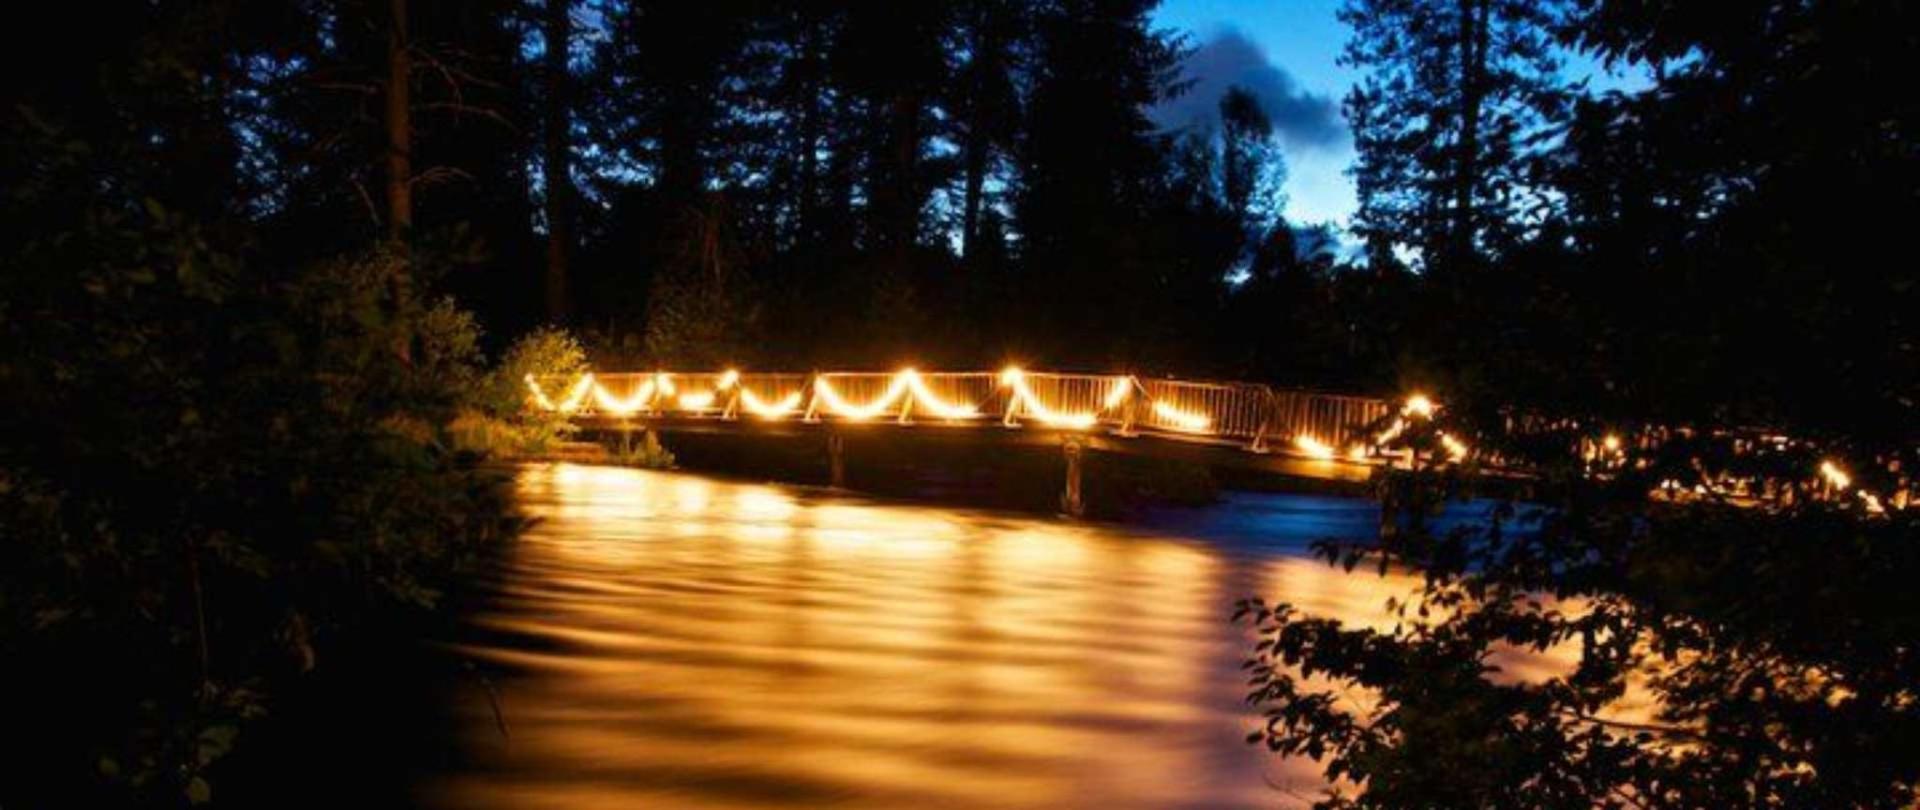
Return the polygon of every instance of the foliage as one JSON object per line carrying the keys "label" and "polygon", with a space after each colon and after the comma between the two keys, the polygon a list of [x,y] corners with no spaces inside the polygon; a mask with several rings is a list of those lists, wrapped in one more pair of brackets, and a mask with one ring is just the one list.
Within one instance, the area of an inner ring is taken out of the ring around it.
{"label": "foliage", "polygon": [[671,469],[675,462],[675,455],[662,445],[656,432],[651,430],[642,430],[637,444],[631,431],[624,431],[620,434],[618,442],[611,448],[614,462],[621,465],[656,469]]}
{"label": "foliage", "polygon": [[[1649,470],[1601,483],[1566,474],[1528,505],[1500,502],[1484,521],[1439,528],[1429,518],[1464,479],[1433,467],[1395,473],[1381,482],[1383,504],[1394,518],[1377,543],[1322,543],[1318,550],[1330,563],[1412,570],[1421,583],[1394,605],[1392,629],[1357,628],[1255,600],[1241,606],[1261,635],[1249,664],[1255,701],[1266,709],[1267,727],[1253,737],[1285,755],[1317,758],[1329,777],[1365,787],[1359,794],[1329,796],[1324,807],[1493,807],[1910,806],[1920,788],[1920,770],[1909,754],[1920,740],[1919,659],[1913,646],[1920,605],[1908,583],[1920,572],[1919,533],[1911,510],[1870,517],[1856,504],[1807,503],[1782,509],[1653,500],[1655,479],[1690,464],[1687,452],[1650,460]],[[1550,650],[1573,658],[1546,678],[1502,671],[1503,660]],[[1622,710],[1623,701],[1653,700],[1650,717]]]}
{"label": "foliage", "polygon": [[463,445],[495,455],[538,454],[574,433],[576,429],[565,415],[529,407],[528,376],[546,380],[550,388],[552,379],[569,380],[589,371],[586,352],[579,340],[566,330],[555,327],[539,327],[516,340],[481,381],[477,407],[456,420],[455,429]]}
{"label": "foliage", "polygon": [[328,666],[370,633],[419,615],[515,529],[499,477],[452,447],[445,427],[475,396],[478,327],[450,301],[423,294],[423,276],[438,263],[398,245],[369,250],[363,240],[289,239],[272,219],[293,209],[277,185],[287,178],[252,151],[266,142],[236,121],[269,104],[243,64],[275,22],[231,3],[154,3],[121,17],[62,7],[86,47],[47,49],[47,63],[10,98],[0,132],[0,446],[0,656],[7,664],[6,714],[29,745],[11,760],[0,798],[7,806],[171,804],[215,798],[226,758],[302,675]]}
{"label": "foliage", "polygon": [[1377,235],[1419,250],[1433,268],[1442,270],[1510,246],[1522,236],[1530,201],[1539,189],[1531,179],[1532,157],[1564,108],[1554,44],[1557,4],[1482,0],[1354,0],[1343,7],[1339,17],[1354,29],[1342,63],[1369,71],[1346,97],[1345,110],[1353,128],[1358,159],[1354,173],[1361,201],[1355,228],[1363,238]]}
{"label": "foliage", "polygon": [[[0,497],[8,541],[0,552],[0,645],[17,688],[9,713],[38,734],[28,780],[7,787],[31,804],[38,788],[60,785],[61,796],[209,798],[212,768],[264,712],[284,680],[321,666],[371,618],[403,606],[433,606],[451,576],[474,565],[511,529],[499,481],[449,450],[443,427],[463,402],[474,373],[471,323],[444,305],[424,306],[394,280],[399,261],[389,255],[325,263],[279,277],[189,248],[173,253],[182,227],[151,205],[149,217],[98,220],[71,238],[38,239],[8,260],[9,326],[0,372],[8,382]],[[105,779],[99,793],[73,792],[90,769]]]}
{"label": "foliage", "polygon": [[[1324,807],[1908,807],[1920,800],[1920,694],[1916,510],[1877,507],[1849,492],[1837,502],[1811,498],[1811,485],[1788,485],[1790,497],[1746,502],[1714,491],[1713,472],[1745,466],[1778,482],[1805,481],[1822,458],[1837,459],[1869,491],[1910,490],[1919,456],[1911,315],[1916,281],[1911,266],[1875,258],[1901,248],[1896,223],[1915,216],[1914,106],[1905,98],[1857,93],[1876,76],[1911,72],[1920,53],[1905,5],[1891,9],[1841,1],[1726,9],[1680,3],[1595,0],[1578,4],[1562,33],[1568,42],[1647,71],[1649,88],[1580,98],[1533,178],[1555,203],[1522,223],[1536,236],[1508,243],[1484,275],[1416,288],[1409,370],[1451,405],[1403,441],[1433,458],[1439,428],[1486,452],[1545,472],[1519,489],[1450,464],[1387,472],[1377,482],[1388,519],[1377,541],[1322,544],[1329,562],[1407,571],[1420,578],[1386,628],[1351,627],[1280,604],[1246,603],[1260,637],[1248,665],[1269,725],[1254,737],[1284,755],[1313,757],[1346,788]],[[1610,476],[1592,478],[1566,450],[1576,438],[1652,425],[1722,425],[1798,438],[1786,451],[1734,450],[1731,437],[1696,430],[1651,452],[1632,448]],[[1478,491],[1495,502],[1485,519],[1447,527],[1430,520],[1441,503]],[[1571,665],[1548,676],[1500,669],[1513,655],[1551,651]],[[1451,227],[1445,209],[1414,213],[1429,230]],[[1412,34],[1361,28],[1368,44]],[[1366,24],[1412,27],[1421,20],[1370,20]],[[1523,433],[1524,423],[1579,426]]]}

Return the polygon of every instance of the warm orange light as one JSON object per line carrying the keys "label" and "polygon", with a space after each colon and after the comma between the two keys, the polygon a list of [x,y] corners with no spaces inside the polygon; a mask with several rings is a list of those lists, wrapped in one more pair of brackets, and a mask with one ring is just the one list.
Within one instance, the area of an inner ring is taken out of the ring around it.
{"label": "warm orange light", "polygon": [[1431,418],[1436,407],[1433,401],[1425,395],[1420,393],[1415,393],[1408,397],[1403,408],[1403,414],[1411,416],[1418,416],[1424,418]]}
{"label": "warm orange light", "polygon": [[1602,446],[1610,453],[1616,453],[1620,451],[1622,446],[1622,442],[1619,436],[1615,434],[1607,434],[1602,440]]}
{"label": "warm orange light", "polygon": [[959,419],[970,418],[978,415],[977,405],[965,403],[950,403],[937,396],[926,384],[916,370],[909,368],[901,371],[896,377],[904,379],[915,400],[924,408],[940,418],[951,419]]}
{"label": "warm orange light", "polygon": [[875,400],[862,405],[855,405],[842,397],[825,376],[815,378],[815,401],[825,405],[828,411],[837,416],[855,421],[861,421],[872,418],[886,412],[906,389],[905,379],[896,376],[884,393]]}
{"label": "warm orange light", "polygon": [[1331,459],[1336,455],[1333,447],[1311,436],[1304,434],[1295,435],[1294,442],[1295,446],[1305,455],[1318,459]]}
{"label": "warm orange light", "polygon": [[1823,460],[1819,466],[1819,471],[1822,477],[1835,488],[1844,490],[1849,488],[1851,484],[1851,476],[1831,460]]}
{"label": "warm orange light", "polygon": [[743,409],[755,416],[766,419],[778,419],[791,414],[798,408],[802,400],[802,393],[792,392],[777,402],[769,403],[763,400],[751,391],[743,387],[740,391],[740,404]]}
{"label": "warm orange light", "polygon": [[571,413],[578,411],[591,391],[596,387],[592,372],[584,374],[578,379],[559,403],[552,402],[532,374],[525,375],[524,380],[537,407],[544,410]]}
{"label": "warm orange light", "polygon": [[644,408],[651,400],[656,387],[654,381],[649,380],[640,385],[629,398],[622,399],[614,395],[602,384],[596,383],[592,389],[597,409],[618,416],[627,416]]}
{"label": "warm orange light", "polygon": [[713,404],[716,398],[713,392],[689,392],[679,395],[678,400],[679,407],[684,410],[697,411],[709,409]]}
{"label": "warm orange light", "polygon": [[1443,432],[1438,434],[1438,438],[1443,446],[1448,452],[1452,460],[1459,461],[1467,455],[1468,451],[1467,445],[1448,434]]}
{"label": "warm orange light", "polygon": [[[1024,372],[1016,367],[1007,367],[1000,375],[1001,383],[1010,388],[1021,409],[1038,421],[1049,426],[1084,430],[1093,426],[1099,417],[1094,413],[1066,413],[1053,410],[1042,402],[1027,383]],[[1116,387],[1122,400],[1127,392],[1123,378]],[[1114,391],[1109,390],[1108,401],[1115,400]]]}
{"label": "warm orange light", "polygon": [[916,370],[908,368],[897,373],[881,396],[868,403],[856,405],[843,398],[825,376],[817,377],[815,383],[815,397],[834,415],[854,421],[862,421],[885,413],[903,397],[910,394],[921,406],[936,416],[949,419],[969,418],[978,415],[977,405],[947,402],[929,388]]}
{"label": "warm orange light", "polygon": [[1185,411],[1163,402],[1155,401],[1152,407],[1154,413],[1177,429],[1192,432],[1202,432],[1208,430],[1211,424],[1211,418],[1205,415]]}

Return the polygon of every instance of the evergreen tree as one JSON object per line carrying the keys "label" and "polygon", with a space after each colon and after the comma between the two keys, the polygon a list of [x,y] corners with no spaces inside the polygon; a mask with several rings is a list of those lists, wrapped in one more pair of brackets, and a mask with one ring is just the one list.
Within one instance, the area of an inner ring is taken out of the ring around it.
{"label": "evergreen tree", "polygon": [[1471,265],[1510,246],[1524,235],[1525,216],[1538,195],[1528,159],[1544,146],[1540,138],[1559,117],[1563,102],[1553,38],[1557,4],[1494,0],[1350,0],[1339,15],[1353,30],[1342,63],[1367,72],[1345,99],[1345,111],[1353,129],[1358,160],[1353,170],[1361,202],[1353,227],[1364,240],[1377,236],[1416,249],[1429,269],[1443,271]]}

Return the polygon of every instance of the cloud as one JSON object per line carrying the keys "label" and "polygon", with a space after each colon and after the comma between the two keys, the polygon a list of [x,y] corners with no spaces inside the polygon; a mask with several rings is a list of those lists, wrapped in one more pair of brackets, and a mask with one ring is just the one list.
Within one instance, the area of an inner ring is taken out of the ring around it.
{"label": "cloud", "polygon": [[1268,59],[1261,49],[1236,28],[1224,27],[1182,61],[1181,79],[1192,82],[1185,93],[1156,106],[1149,114],[1160,126],[1171,129],[1193,126],[1217,127],[1219,99],[1235,84],[1252,93],[1272,121],[1277,136],[1292,147],[1336,148],[1348,140],[1348,131],[1335,99],[1305,91],[1291,74]]}

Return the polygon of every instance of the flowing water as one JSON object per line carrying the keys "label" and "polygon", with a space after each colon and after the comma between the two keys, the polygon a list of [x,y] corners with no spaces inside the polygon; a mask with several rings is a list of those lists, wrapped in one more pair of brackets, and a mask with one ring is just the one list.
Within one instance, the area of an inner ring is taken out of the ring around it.
{"label": "flowing water", "polygon": [[1342,573],[1306,556],[1308,542],[1329,535],[1361,536],[1375,527],[1375,510],[1366,500],[1252,495],[1127,526],[875,501],[812,489],[605,467],[550,465],[524,468],[517,485],[527,509],[541,520],[510,555],[461,649],[490,669],[505,733],[481,690],[463,690],[456,705],[463,764],[423,784],[421,802],[447,808],[738,808],[1278,807],[1299,804],[1321,790],[1312,764],[1281,760],[1243,742],[1258,720],[1242,701],[1247,630],[1228,621],[1235,599],[1257,594],[1354,621],[1383,622],[1382,602],[1408,585],[1404,579]]}

